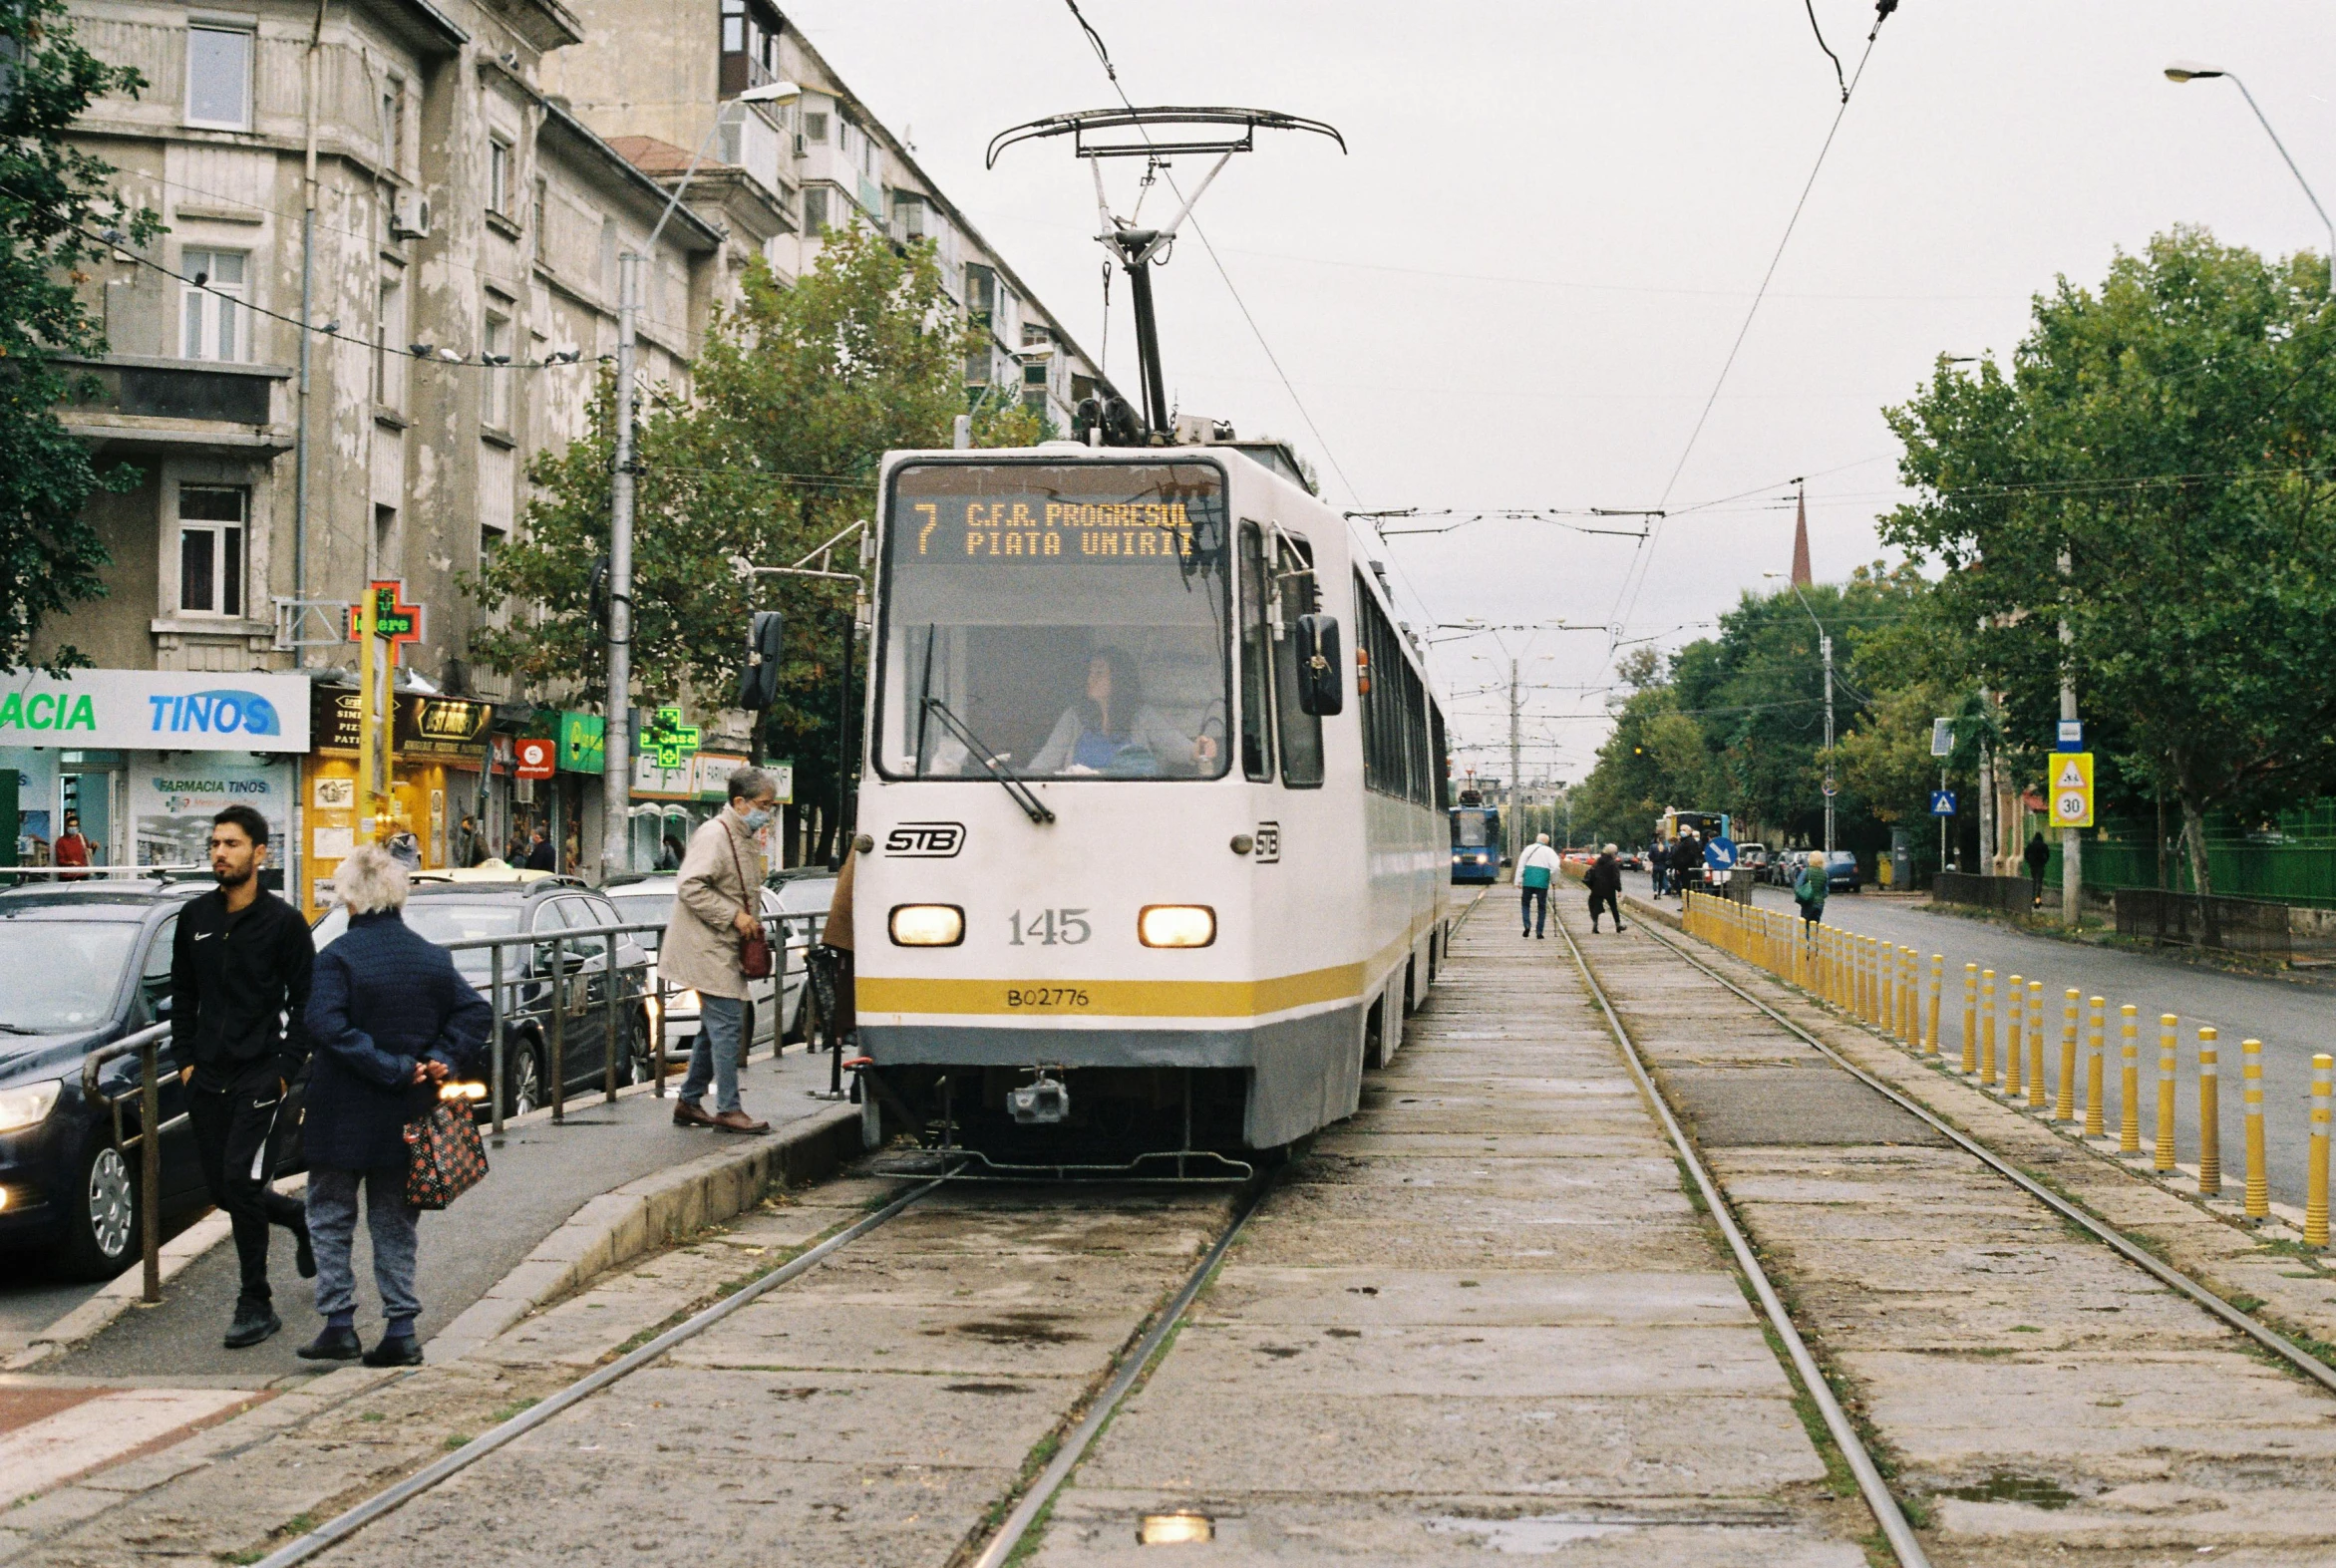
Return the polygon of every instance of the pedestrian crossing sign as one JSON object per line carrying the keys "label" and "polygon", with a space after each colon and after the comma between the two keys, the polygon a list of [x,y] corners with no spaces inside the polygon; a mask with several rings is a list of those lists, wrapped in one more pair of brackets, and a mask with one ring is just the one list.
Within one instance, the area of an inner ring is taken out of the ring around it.
{"label": "pedestrian crossing sign", "polygon": [[2054,827],[2091,827],[2094,819],[2094,782],[2093,755],[2085,752],[2054,753],[2049,762],[2051,820]]}

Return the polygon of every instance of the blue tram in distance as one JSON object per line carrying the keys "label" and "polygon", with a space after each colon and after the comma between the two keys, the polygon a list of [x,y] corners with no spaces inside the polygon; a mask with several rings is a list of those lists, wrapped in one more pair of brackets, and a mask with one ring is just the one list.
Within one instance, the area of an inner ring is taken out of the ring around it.
{"label": "blue tram in distance", "polygon": [[1449,808],[1452,826],[1452,857],[1451,880],[1454,884],[1491,884],[1497,882],[1502,868],[1502,826],[1498,808],[1484,803],[1481,792],[1464,788],[1458,795],[1459,803]]}

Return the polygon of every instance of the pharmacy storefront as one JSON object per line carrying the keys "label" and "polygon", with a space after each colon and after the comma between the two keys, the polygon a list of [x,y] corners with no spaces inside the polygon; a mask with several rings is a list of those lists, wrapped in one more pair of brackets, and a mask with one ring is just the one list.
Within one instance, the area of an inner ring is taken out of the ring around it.
{"label": "pharmacy storefront", "polygon": [[271,871],[282,874],[295,847],[297,759],[309,750],[309,680],[290,675],[82,670],[55,677],[28,671],[0,677],[0,853],[19,866],[56,865],[60,838],[71,834],[65,857],[95,865],[201,865],[212,815],[232,802],[255,807],[270,824]]}

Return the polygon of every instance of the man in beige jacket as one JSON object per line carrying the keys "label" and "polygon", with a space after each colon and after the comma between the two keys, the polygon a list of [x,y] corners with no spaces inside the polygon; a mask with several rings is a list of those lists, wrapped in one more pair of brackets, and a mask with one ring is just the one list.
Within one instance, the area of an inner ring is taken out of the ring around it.
{"label": "man in beige jacket", "polygon": [[[740,942],[759,928],[760,891],[766,874],[764,857],[756,835],[776,817],[776,783],[765,771],[747,766],[728,775],[726,807],[693,831],[679,873],[677,897],[657,954],[661,981],[696,989],[700,998],[700,1028],[674,1111],[675,1125],[700,1125],[747,1134],[768,1132],[769,1124],[746,1115],[737,1086],[749,992],[740,957]],[[701,1103],[709,1086],[717,1091],[717,1110],[709,1116]]]}

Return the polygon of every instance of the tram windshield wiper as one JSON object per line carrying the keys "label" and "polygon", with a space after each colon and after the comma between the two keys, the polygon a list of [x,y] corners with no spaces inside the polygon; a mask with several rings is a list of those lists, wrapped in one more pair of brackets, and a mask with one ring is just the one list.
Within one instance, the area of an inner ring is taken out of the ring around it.
{"label": "tram windshield wiper", "polygon": [[942,699],[928,695],[923,702],[923,711],[938,717],[960,743],[966,746],[973,757],[1008,793],[1033,823],[1051,823],[1057,819],[1055,813],[1035,795],[1026,783],[1004,766],[986,745],[980,741],[949,708]]}

